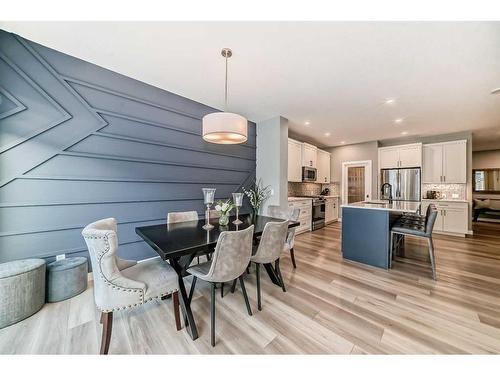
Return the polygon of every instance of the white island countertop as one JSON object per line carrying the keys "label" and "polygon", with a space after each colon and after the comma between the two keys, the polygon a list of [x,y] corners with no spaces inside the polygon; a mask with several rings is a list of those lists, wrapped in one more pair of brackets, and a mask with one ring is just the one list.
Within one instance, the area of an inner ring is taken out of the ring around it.
{"label": "white island countertop", "polygon": [[420,202],[394,201],[390,203],[386,200],[369,200],[371,201],[355,202],[357,203],[345,204],[341,205],[341,207],[355,208],[362,209],[369,209],[382,210],[394,212],[417,212],[420,206]]}

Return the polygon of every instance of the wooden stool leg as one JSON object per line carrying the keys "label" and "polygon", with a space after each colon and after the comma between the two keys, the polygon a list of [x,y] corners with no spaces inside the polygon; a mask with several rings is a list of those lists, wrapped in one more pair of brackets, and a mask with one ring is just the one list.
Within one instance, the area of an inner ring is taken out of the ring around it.
{"label": "wooden stool leg", "polygon": [[174,312],[176,327],[177,331],[181,330],[180,311],[179,302],[178,291],[175,291],[172,295]]}
{"label": "wooden stool leg", "polygon": [[108,354],[111,336],[112,331],[113,313],[111,312],[102,312],[101,315],[101,324],[103,325],[102,332],[101,344],[100,353],[105,355]]}

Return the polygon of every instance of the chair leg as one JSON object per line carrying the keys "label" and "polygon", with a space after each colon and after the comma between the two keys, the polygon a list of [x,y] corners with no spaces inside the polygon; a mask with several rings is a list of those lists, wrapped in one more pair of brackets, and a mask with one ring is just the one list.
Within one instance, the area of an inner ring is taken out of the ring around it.
{"label": "chair leg", "polygon": [[245,286],[243,278],[243,276],[240,276],[239,278],[240,284],[244,298],[248,314],[252,317],[252,313],[248,297]]}
{"label": "chair leg", "polygon": [[216,296],[215,283],[211,283],[211,344],[213,348],[215,345],[215,302]]}
{"label": "chair leg", "polygon": [[256,263],[256,280],[257,296],[258,310],[260,311],[262,310],[261,303],[261,294],[260,275],[260,264],[258,263]]}
{"label": "chair leg", "polygon": [[225,297],[224,296],[224,283],[221,283],[221,298]]}
{"label": "chair leg", "polygon": [[190,292],[188,298],[189,303],[191,302],[195,287],[197,279],[197,277],[195,276],[193,276],[192,284],[191,285]]}
{"label": "chair leg", "polygon": [[436,270],[435,266],[434,249],[432,238],[433,237],[429,237],[428,239],[429,251],[430,258],[432,270],[432,275],[434,280],[436,280]]}
{"label": "chair leg", "polygon": [[112,331],[113,313],[114,312],[102,312],[101,315],[101,323],[103,326],[102,331],[102,335],[100,353],[105,355],[108,354],[111,336]]}
{"label": "chair leg", "polygon": [[290,250],[291,259],[293,266],[293,268],[297,268],[296,265],[296,263],[294,254],[294,250],[292,247]]}
{"label": "chair leg", "polygon": [[231,293],[234,293],[235,291],[237,280],[238,279],[234,279],[231,289]]}
{"label": "chair leg", "polygon": [[275,262],[275,266],[277,274],[279,278],[283,292],[287,292],[286,291],[284,280],[281,273],[279,263],[279,257]]}
{"label": "chair leg", "polygon": [[172,295],[174,312],[176,327],[177,331],[181,330],[180,310],[179,303],[178,291],[175,291]]}

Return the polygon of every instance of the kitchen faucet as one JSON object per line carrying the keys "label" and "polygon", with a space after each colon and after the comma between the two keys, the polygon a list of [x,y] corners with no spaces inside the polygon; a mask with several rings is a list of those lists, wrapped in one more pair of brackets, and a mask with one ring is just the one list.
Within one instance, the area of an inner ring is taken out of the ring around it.
{"label": "kitchen faucet", "polygon": [[385,190],[386,186],[390,187],[389,188],[389,193],[388,200],[389,198],[389,203],[392,203],[393,198],[392,195],[392,186],[391,184],[386,182],[381,187],[382,199],[385,195],[386,197]]}

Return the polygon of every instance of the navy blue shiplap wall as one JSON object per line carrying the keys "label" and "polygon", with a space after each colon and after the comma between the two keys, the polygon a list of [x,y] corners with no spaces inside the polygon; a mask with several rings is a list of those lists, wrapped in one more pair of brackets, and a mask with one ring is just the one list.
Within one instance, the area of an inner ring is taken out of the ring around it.
{"label": "navy blue shiplap wall", "polygon": [[201,187],[217,187],[217,198],[230,197],[231,193],[250,183],[255,176],[255,124],[249,122],[249,141],[244,145],[216,145],[205,143],[201,137],[201,118],[215,109],[53,50],[0,30],[0,262],[30,257],[49,258],[57,254],[86,254],[86,247],[80,233],[85,224],[106,217],[115,217],[119,223],[120,255],[127,258],[140,259],[156,255],[135,233],[135,226],[164,223],[168,211],[195,210],[204,215]]}

